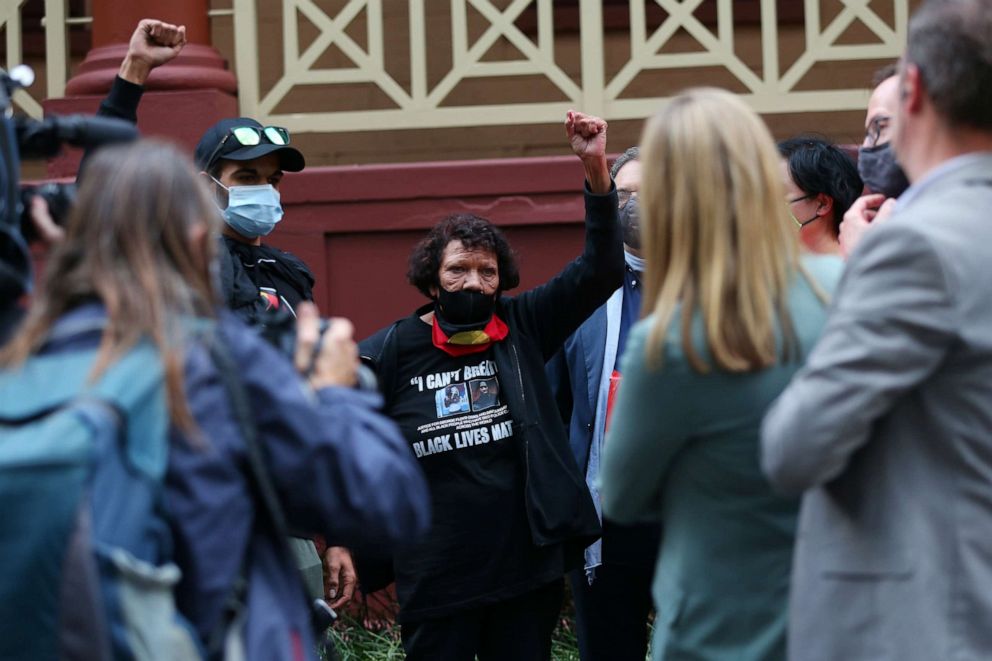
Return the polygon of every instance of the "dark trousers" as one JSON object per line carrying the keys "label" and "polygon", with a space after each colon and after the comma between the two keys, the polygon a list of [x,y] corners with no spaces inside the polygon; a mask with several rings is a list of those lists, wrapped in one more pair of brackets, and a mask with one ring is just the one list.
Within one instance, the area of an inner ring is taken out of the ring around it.
{"label": "dark trousers", "polygon": [[596,568],[596,578],[590,586],[583,570],[572,571],[570,577],[576,612],[576,620],[580,657],[582,661],[645,661],[648,640],[648,616],[652,607],[651,586],[655,569],[613,564],[605,564]]}
{"label": "dark trousers", "polygon": [[557,622],[564,591],[563,580],[558,580],[544,587],[508,600],[441,618],[405,624],[400,628],[407,661],[473,661],[478,656],[479,661],[549,661],[551,657],[551,637]]}

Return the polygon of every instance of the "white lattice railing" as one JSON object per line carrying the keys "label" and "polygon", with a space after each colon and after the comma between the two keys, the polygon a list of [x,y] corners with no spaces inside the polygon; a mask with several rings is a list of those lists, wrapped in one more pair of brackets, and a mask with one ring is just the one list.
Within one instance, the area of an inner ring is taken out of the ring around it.
{"label": "white lattice railing", "polygon": [[[722,66],[742,84],[744,100],[762,113],[861,109],[867,100],[861,84],[850,89],[798,90],[797,86],[816,63],[845,60],[892,60],[900,55],[905,42],[910,0],[882,0],[891,5],[892,23],[883,20],[873,6],[880,0],[841,0],[842,9],[824,25],[821,21],[821,0],[793,0],[804,2],[805,46],[803,53],[782,72],[779,59],[779,29],[775,0],[761,0],[761,74],[736,55],[733,0],[716,0],[716,26],[707,26],[694,15],[704,0],[630,0],[629,58],[615,74],[607,75],[604,64],[605,35],[601,0],[579,0],[580,75],[568,74],[555,59],[556,37],[552,0],[512,0],[500,9],[490,0],[450,0],[451,65],[437,83],[429,83],[428,55],[435,47],[427,38],[427,4],[445,0],[348,0],[334,17],[322,10],[314,0],[281,0],[283,76],[267,89],[261,89],[257,0],[232,0],[239,94],[241,113],[297,131],[321,132],[557,122],[568,107],[578,107],[611,119],[637,119],[651,115],[663,100],[656,97],[629,98],[624,89],[639,75],[649,71]],[[444,101],[460,82],[473,78],[520,78],[541,75],[555,86],[559,97],[545,102],[452,106]],[[316,107],[305,113],[279,113],[279,105],[298,86],[369,83],[385,93],[394,108],[328,112]],[[64,93],[67,61],[65,0],[45,0],[47,97],[59,97]],[[5,31],[8,70],[22,61],[21,0],[0,0],[0,25]],[[408,43],[409,80],[399,81],[386,69],[386,48],[397,42]],[[403,2],[408,6],[408,23],[402,35],[389,34],[399,23],[383,21],[383,5]],[[690,53],[658,53],[682,29],[694,38],[704,50]],[[522,55],[513,61],[483,61],[487,51],[503,37]],[[872,33],[873,43],[840,45],[837,40],[857,21]],[[318,59],[332,45],[352,62],[351,67],[317,68]],[[32,116],[41,116],[40,90],[32,90],[33,96],[19,90],[14,102]],[[647,7],[656,2],[669,16],[656,30],[647,29]],[[298,14],[316,28],[318,35],[306,48],[301,48]],[[470,8],[487,22],[482,34],[470,44],[468,12]],[[535,10],[536,34],[526,35],[514,24],[526,10]],[[366,26],[365,47],[349,36],[349,26],[361,16]]]}
{"label": "white lattice railing", "polygon": [[[46,88],[43,95],[36,89],[30,91],[18,90],[13,97],[14,103],[30,116],[40,118],[43,113],[39,99],[61,97],[64,92],[67,74],[67,21],[65,0],[45,0],[45,14]],[[0,28],[4,29],[7,57],[3,65],[8,71],[23,62],[21,9],[26,0],[0,0]]]}
{"label": "white lattice railing", "polygon": [[[630,0],[629,60],[613,75],[607,76],[604,65],[603,7],[600,0],[579,0],[581,73],[577,81],[556,63],[552,0],[513,0],[500,9],[489,0],[450,0],[452,66],[435,85],[428,84],[428,53],[432,46],[426,35],[426,3],[442,0],[408,0],[409,34],[389,35],[383,20],[383,4],[399,0],[350,0],[334,17],[321,10],[313,0],[282,0],[284,75],[268,89],[260,89],[256,0],[233,0],[241,112],[300,131],[341,131],[556,122],[570,105],[616,120],[649,117],[663,99],[622,97],[627,85],[643,71],[723,66],[747,89],[741,96],[757,111],[771,113],[859,109],[865,106],[866,92],[860,84],[851,89],[797,90],[797,85],[816,63],[843,60],[890,60],[900,56],[905,40],[910,0],[886,0],[894,9],[892,23],[882,20],[870,0],[842,0],[842,9],[825,25],[821,24],[821,0],[805,0],[805,51],[783,72],[780,67],[776,0],[761,0],[761,75],[742,61],[734,51],[735,30],[733,0],[718,0],[715,32],[694,15],[704,0]],[[462,80],[480,77],[523,77],[537,74],[549,79],[566,99],[545,102],[453,107],[442,102]],[[278,113],[278,106],[297,86],[371,82],[396,105],[391,109]],[[384,52],[393,35],[409,43],[409,82],[404,85],[386,70]],[[697,40],[704,50],[690,53],[658,53],[681,28]],[[503,37],[523,55],[515,61],[482,61],[487,50]],[[318,58],[333,44],[354,65],[344,68],[315,68]],[[858,20],[873,34],[873,43],[851,45],[836,42]],[[318,29],[318,36],[304,50],[300,48],[297,13]],[[469,46],[468,7],[488,21],[484,33]],[[655,1],[669,16],[657,29],[648,33],[646,5]],[[364,49],[347,33],[348,26],[362,13],[368,30]],[[525,35],[514,23],[527,9],[536,10],[536,36]]]}

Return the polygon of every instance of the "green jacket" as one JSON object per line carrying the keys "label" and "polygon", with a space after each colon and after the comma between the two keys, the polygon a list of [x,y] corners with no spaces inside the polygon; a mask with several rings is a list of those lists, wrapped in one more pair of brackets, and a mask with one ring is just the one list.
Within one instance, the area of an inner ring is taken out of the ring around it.
{"label": "green jacket", "polygon": [[[799,348],[797,358],[754,373],[733,374],[715,369],[704,375],[693,370],[683,352],[678,312],[666,337],[661,370],[655,371],[645,366],[646,340],[654,317],[648,317],[632,329],[622,364],[623,377],[605,446],[601,475],[604,515],[619,522],[662,521],[662,540],[653,588],[657,613],[653,646],[654,659],[760,660],[785,659],[787,598],[799,500],[776,495],[763,475],[759,464],[760,424],[767,409],[786,385],[818,338],[827,310],[804,277],[796,277],[787,295]],[[837,258],[805,257],[805,266],[824,291],[832,292],[840,275],[841,263]],[[701,355],[708,358],[701,318],[697,313],[693,326],[694,345]]]}

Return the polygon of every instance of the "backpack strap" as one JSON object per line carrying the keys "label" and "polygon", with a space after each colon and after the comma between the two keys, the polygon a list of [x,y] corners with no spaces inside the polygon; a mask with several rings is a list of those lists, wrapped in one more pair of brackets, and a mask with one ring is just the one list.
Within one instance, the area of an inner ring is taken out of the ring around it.
{"label": "backpack strap", "polygon": [[[259,439],[247,392],[238,374],[236,363],[221,338],[217,337],[209,344],[209,351],[227,394],[236,423],[245,443],[250,479],[265,517],[272,529],[273,534],[279,539],[287,558],[293,557],[289,542],[290,533],[286,518],[268,470],[264,449]],[[248,582],[249,554],[245,553],[236,580],[228,597],[224,616],[212,632],[207,644],[209,658],[219,658],[223,650],[228,628],[245,608]]]}

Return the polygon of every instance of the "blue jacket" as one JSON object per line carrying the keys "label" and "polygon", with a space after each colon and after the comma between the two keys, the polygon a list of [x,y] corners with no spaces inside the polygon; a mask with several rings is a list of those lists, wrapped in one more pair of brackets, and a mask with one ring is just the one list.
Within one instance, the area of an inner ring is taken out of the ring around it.
{"label": "blue jacket", "polygon": [[[291,528],[302,536],[323,535],[332,546],[392,548],[424,533],[430,524],[427,484],[394,423],[375,412],[381,401],[378,395],[345,388],[325,388],[313,393],[303,385],[290,363],[230,313],[222,312],[217,329],[240,372],[268,461],[269,472]],[[170,452],[165,497],[175,561],[184,574],[176,591],[177,607],[205,641],[217,623],[246,556],[248,582],[246,640],[249,659],[266,661],[316,657],[307,602],[299,576],[281,541],[255,523],[264,517],[254,500],[247,473],[244,443],[209,351],[201,342],[185,343],[185,397],[202,438],[192,439],[174,426],[170,431]],[[100,334],[90,331],[60,344],[48,344],[46,353],[94,346]],[[100,305],[88,305],[66,314],[59,323],[103,316]]]}
{"label": "blue jacket", "polygon": [[563,349],[547,363],[547,372],[565,423],[568,427],[569,445],[580,471],[585,475],[593,436],[596,416],[596,406],[605,355],[604,339],[607,331],[607,317],[606,306],[602,305],[564,342]]}

